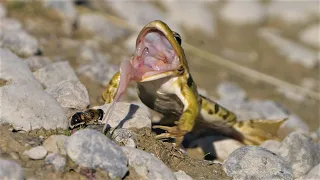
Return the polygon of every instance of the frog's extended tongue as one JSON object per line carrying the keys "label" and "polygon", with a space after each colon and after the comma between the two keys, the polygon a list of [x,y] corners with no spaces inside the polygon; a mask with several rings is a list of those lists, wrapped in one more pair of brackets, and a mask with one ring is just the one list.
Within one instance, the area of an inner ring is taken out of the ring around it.
{"label": "frog's extended tongue", "polygon": [[114,94],[114,99],[110,105],[102,121],[104,123],[105,123],[103,130],[104,133],[106,129],[109,119],[110,119],[114,108],[121,97],[125,92],[127,88],[129,83],[134,77],[134,71],[130,61],[123,61],[120,66],[120,79],[118,88],[115,95]]}

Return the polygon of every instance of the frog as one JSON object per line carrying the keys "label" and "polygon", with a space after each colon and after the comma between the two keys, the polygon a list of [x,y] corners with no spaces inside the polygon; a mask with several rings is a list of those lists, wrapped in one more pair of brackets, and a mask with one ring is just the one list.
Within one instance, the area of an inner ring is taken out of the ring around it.
{"label": "frog", "polygon": [[277,139],[276,133],[286,119],[266,120],[260,119],[256,119],[244,121],[239,121],[235,113],[207,97],[201,95],[198,91],[197,85],[193,79],[183,47],[183,43],[180,34],[170,29],[166,23],[160,20],[154,20],[145,25],[138,35],[136,42],[136,49],[130,60],[121,62],[120,70],[115,73],[102,93],[102,99],[108,104],[119,100],[120,96],[124,94],[129,82],[134,81],[137,85],[138,98],[149,108],[159,113],[173,121],[172,126],[167,123],[153,125],[152,129],[162,129],[164,132],[154,137],[157,139],[166,139],[171,138],[175,140],[176,146],[180,146],[183,140],[185,135],[193,131],[201,131],[201,128],[195,128],[202,124],[207,127],[212,127],[212,131],[220,131],[223,135],[232,137],[236,134],[239,141],[249,145],[257,145],[269,139]]}

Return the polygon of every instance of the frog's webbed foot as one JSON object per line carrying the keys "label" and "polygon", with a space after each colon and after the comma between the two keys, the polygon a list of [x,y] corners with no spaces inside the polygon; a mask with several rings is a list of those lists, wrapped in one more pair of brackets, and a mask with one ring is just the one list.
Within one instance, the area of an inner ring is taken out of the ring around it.
{"label": "frog's webbed foot", "polygon": [[188,131],[180,130],[178,126],[174,126],[172,127],[166,126],[156,125],[152,127],[155,129],[161,129],[166,131],[168,132],[160,134],[156,136],[155,135],[155,139],[161,140],[164,139],[174,138],[176,143],[176,147],[179,147],[183,140],[184,136],[187,132]]}

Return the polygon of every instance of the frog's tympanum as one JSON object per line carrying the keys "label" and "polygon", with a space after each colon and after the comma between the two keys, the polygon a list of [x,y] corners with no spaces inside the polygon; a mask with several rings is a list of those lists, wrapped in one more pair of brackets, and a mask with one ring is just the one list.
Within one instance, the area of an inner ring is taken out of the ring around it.
{"label": "frog's tympanum", "polygon": [[237,131],[241,136],[240,140],[246,144],[259,144],[268,139],[273,139],[279,127],[285,120],[261,120],[237,121],[235,114],[211,100],[197,93],[197,87],[190,73],[187,60],[182,45],[181,35],[171,30],[163,21],[155,20],[146,25],[139,34],[136,41],[136,50],[129,61],[123,61],[120,66],[120,71],[113,76],[105,90],[102,94],[102,96],[106,103],[116,102],[125,91],[130,81],[135,81],[137,84],[139,98],[148,107],[168,117],[175,117],[175,125],[171,126],[157,125],[152,127],[162,129],[167,132],[155,137],[160,139],[167,138],[175,138],[177,147],[181,144],[183,138],[186,133],[191,132],[197,123],[206,123],[209,127],[213,127],[213,131],[217,130],[223,132],[228,136],[228,132]]}

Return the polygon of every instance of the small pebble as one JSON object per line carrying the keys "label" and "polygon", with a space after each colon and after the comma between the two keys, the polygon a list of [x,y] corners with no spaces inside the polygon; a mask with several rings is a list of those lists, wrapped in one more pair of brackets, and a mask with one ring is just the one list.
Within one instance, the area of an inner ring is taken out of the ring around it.
{"label": "small pebble", "polygon": [[45,159],[45,163],[48,164],[52,164],[54,167],[56,171],[62,171],[66,164],[66,158],[58,154],[54,153],[51,153],[47,155]]}
{"label": "small pebble", "polygon": [[36,160],[43,159],[47,154],[47,150],[42,146],[38,146],[31,148],[31,149],[24,152],[24,154],[28,156],[31,159]]}
{"label": "small pebble", "polygon": [[177,180],[193,180],[193,178],[186,174],[184,171],[180,170],[176,172],[174,172],[175,177],[176,175]]}

